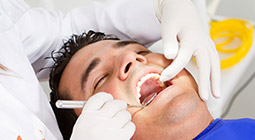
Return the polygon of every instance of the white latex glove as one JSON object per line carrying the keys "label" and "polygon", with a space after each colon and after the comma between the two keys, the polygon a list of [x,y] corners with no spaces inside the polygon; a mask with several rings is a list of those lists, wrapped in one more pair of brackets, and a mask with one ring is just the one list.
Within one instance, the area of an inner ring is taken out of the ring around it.
{"label": "white latex glove", "polygon": [[196,61],[198,68],[198,72],[199,76],[198,78],[199,92],[200,96],[203,100],[207,100],[210,92],[210,83],[211,85],[212,93],[215,98],[220,98],[220,62],[219,57],[214,44],[209,35],[209,32],[199,17],[198,12],[194,4],[191,0],[154,0],[155,12],[157,17],[161,23],[161,32],[163,43],[164,54],[166,58],[170,59],[174,59],[173,63],[169,66],[162,72],[160,80],[163,82],[169,80],[178,74],[188,63],[193,55],[196,59]]}
{"label": "white latex glove", "polygon": [[131,117],[130,113],[126,110],[128,105],[123,101],[117,100],[113,100],[113,97],[109,94],[101,92],[96,94],[89,99],[74,126],[72,135],[70,140],[129,140],[133,135],[135,131],[135,126],[133,122],[131,122]]}

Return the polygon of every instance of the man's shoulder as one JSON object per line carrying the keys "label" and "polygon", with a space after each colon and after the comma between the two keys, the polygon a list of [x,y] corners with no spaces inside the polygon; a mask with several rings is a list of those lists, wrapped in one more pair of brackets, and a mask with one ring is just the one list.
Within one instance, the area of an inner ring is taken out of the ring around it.
{"label": "man's shoulder", "polygon": [[254,139],[255,135],[255,119],[247,118],[243,118],[239,119],[220,120],[216,127],[217,130],[215,130],[221,133],[221,134],[228,135],[232,135],[232,136],[237,138],[241,138],[245,137],[244,135],[253,137]]}
{"label": "man's shoulder", "polygon": [[194,139],[204,139],[202,140],[211,139],[224,140],[229,139],[233,140],[246,139],[255,139],[255,119],[245,118],[241,118],[243,119],[217,119],[212,122],[211,125],[210,129],[207,129],[203,132],[196,138]]}
{"label": "man's shoulder", "polygon": [[242,118],[240,119],[231,119],[221,120],[219,123],[226,125],[238,125],[236,124],[243,125],[241,124],[250,125],[255,125],[255,119],[249,118]]}

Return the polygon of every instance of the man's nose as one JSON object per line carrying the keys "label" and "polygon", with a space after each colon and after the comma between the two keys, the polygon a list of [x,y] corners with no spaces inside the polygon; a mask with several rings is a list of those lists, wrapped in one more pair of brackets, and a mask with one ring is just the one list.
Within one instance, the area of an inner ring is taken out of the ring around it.
{"label": "man's nose", "polygon": [[118,61],[119,61],[119,79],[124,80],[126,79],[132,70],[132,69],[136,67],[135,66],[136,64],[141,63],[146,64],[147,62],[146,58],[142,55],[138,54],[134,52],[128,51],[130,52],[126,52],[122,54],[121,54]]}

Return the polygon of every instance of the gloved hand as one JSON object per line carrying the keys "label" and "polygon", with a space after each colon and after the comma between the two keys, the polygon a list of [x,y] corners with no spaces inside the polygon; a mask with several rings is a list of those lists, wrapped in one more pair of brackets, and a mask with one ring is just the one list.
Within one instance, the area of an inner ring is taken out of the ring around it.
{"label": "gloved hand", "polygon": [[101,92],[96,94],[90,98],[83,109],[82,113],[77,120],[74,126],[72,135],[70,140],[85,140],[83,139],[90,140],[129,140],[133,135],[135,131],[135,126],[133,122],[131,122],[131,117],[130,113],[126,110],[127,104],[123,101],[117,100],[113,100],[113,97],[109,94]]}
{"label": "gloved hand", "polygon": [[209,32],[206,27],[202,22],[198,14],[198,12],[194,4],[191,0],[154,0],[155,12],[158,19],[161,23],[161,32],[163,44],[164,54],[166,58],[170,59],[174,59],[173,63],[169,66],[162,72],[160,80],[163,82],[169,80],[179,73],[188,63],[193,55],[196,59],[196,62],[198,67],[199,79],[198,77],[199,92],[200,96],[203,100],[207,100],[210,92],[210,82],[211,84],[212,93],[215,98],[220,98],[220,62],[219,57],[214,44],[209,35]]}

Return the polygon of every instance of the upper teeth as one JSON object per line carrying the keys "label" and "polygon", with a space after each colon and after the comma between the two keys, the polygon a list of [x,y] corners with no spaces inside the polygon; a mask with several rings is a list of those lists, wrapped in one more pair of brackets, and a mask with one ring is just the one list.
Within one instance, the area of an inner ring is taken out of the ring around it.
{"label": "upper teeth", "polygon": [[164,87],[165,86],[164,83],[163,83],[159,81],[160,75],[155,73],[150,73],[142,77],[139,81],[136,86],[137,94],[138,98],[142,97],[141,96],[140,92],[141,88],[141,85],[147,80],[151,78],[152,78],[156,79],[161,87]]}

